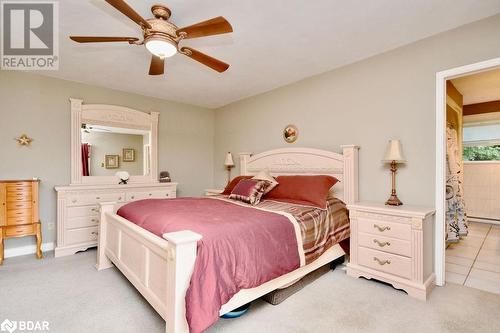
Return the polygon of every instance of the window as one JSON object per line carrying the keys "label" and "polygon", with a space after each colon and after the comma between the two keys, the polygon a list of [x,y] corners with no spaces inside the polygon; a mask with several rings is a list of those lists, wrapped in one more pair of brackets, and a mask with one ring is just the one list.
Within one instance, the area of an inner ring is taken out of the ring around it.
{"label": "window", "polygon": [[500,161],[500,124],[495,124],[491,125],[483,125],[464,127],[463,130],[463,159],[466,161]]}

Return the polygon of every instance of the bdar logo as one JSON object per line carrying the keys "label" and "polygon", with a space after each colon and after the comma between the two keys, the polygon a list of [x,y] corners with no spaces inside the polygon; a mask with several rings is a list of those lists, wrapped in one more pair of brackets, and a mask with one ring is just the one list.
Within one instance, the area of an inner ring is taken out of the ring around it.
{"label": "bdar logo", "polygon": [[1,323],[0,327],[0,331],[5,331],[11,333],[13,333],[17,328],[17,322],[13,322],[8,319],[6,319]]}

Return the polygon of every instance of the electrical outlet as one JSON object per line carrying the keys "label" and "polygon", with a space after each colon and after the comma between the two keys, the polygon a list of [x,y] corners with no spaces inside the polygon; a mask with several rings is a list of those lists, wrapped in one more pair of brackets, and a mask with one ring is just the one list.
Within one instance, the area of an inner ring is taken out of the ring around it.
{"label": "electrical outlet", "polygon": [[55,227],[55,223],[48,223],[48,230],[53,230]]}

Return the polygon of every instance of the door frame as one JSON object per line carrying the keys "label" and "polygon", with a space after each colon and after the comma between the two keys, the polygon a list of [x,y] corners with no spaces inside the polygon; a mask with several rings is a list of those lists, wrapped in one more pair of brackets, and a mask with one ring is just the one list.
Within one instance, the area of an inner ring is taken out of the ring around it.
{"label": "door frame", "polygon": [[446,178],[446,102],[446,81],[451,79],[494,69],[500,68],[500,57],[488,60],[442,71],[436,73],[436,176],[435,174],[436,182],[435,205],[436,209],[435,224],[435,263],[436,285],[441,286],[445,285],[445,238],[446,232],[445,215],[446,203],[445,198],[446,186],[445,182]]}

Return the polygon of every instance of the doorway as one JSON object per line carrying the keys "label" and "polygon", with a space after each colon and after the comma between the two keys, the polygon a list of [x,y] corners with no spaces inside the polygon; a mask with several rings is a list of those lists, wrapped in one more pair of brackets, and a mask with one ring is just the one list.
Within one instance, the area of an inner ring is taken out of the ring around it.
{"label": "doorway", "polygon": [[436,284],[441,286],[445,284],[445,279],[446,271],[445,264],[446,238],[448,231],[446,219],[445,215],[446,211],[446,191],[447,169],[447,131],[447,107],[450,103],[447,93],[447,81],[474,74],[488,71],[500,68],[500,58],[490,60],[444,71],[437,73],[436,78],[436,177],[436,210],[435,233],[435,262]]}

